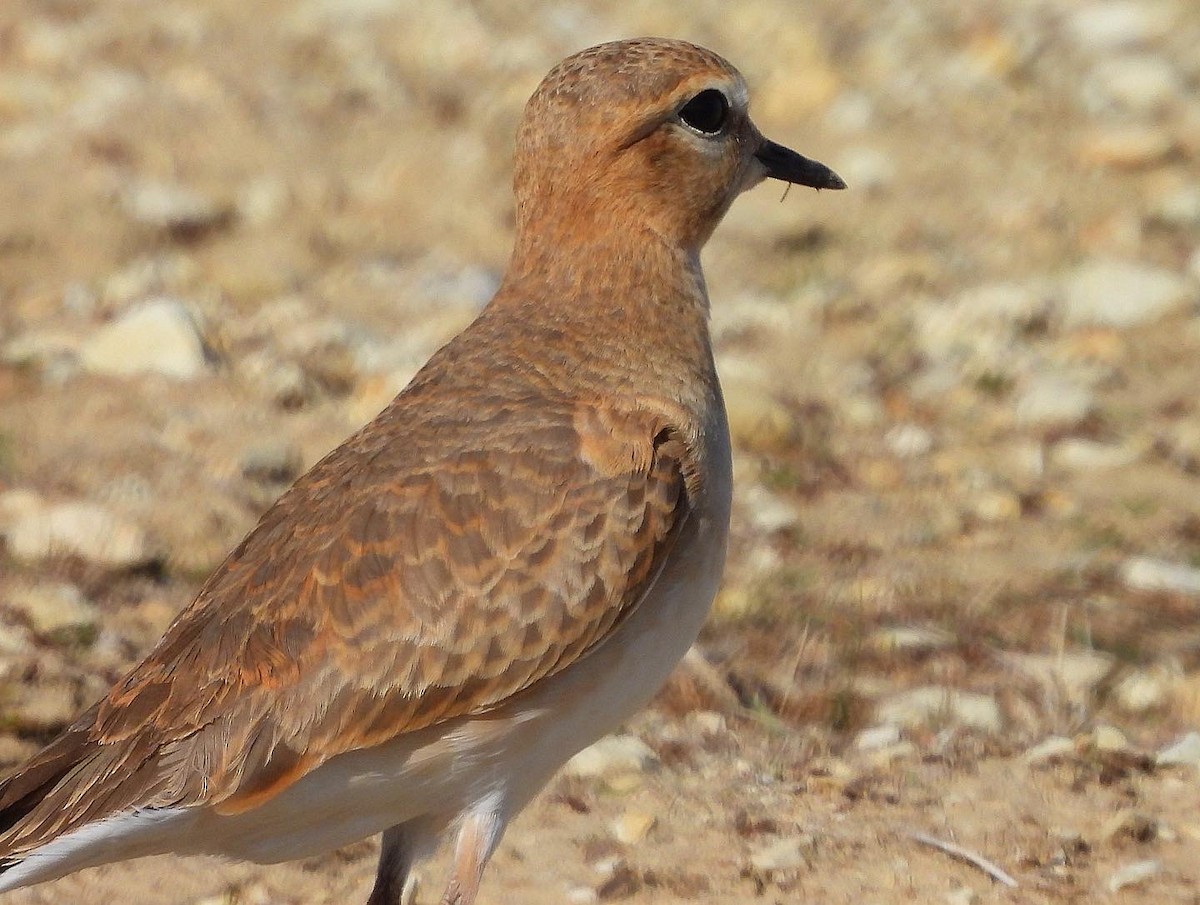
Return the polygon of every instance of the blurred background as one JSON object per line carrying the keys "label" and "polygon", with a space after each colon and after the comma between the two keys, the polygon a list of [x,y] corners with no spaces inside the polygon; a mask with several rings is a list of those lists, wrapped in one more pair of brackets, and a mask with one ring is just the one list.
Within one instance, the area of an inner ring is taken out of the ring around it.
{"label": "blurred background", "polygon": [[[858,902],[864,893],[966,902],[1018,895],[905,839],[908,825],[989,847],[1041,902],[1113,893],[1135,902],[1194,895],[1200,852],[1196,788],[1200,716],[1200,6],[1190,0],[604,2],[409,2],[405,0],[5,0],[0,18],[0,763],[14,763],[55,733],[137,659],[286,484],[387,403],[435,348],[469,322],[494,291],[509,253],[511,140],[526,98],[557,59],[602,40],[646,34],[686,38],[716,49],[744,71],[762,132],[835,168],[852,187],[841,194],[763,186],[741,198],[706,251],[715,340],[734,433],[737,483],[733,550],[723,589],[699,647],[634,733],[648,749],[622,780],[564,777],[512,833],[487,888],[535,902],[608,900],[741,902],[754,895]],[[366,890],[370,847],[293,872],[152,867],[71,881],[76,898],[137,876],[146,901],[334,901]]]}

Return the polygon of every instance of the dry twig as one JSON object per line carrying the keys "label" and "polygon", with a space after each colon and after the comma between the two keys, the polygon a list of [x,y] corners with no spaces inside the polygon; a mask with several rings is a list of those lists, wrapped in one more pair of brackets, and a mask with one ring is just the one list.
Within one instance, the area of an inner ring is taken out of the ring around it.
{"label": "dry twig", "polygon": [[936,849],[973,866],[987,874],[993,879],[1011,888],[1015,888],[1019,885],[1015,879],[996,864],[976,853],[955,844],[941,840],[919,831],[914,831],[909,833],[910,838],[920,843]]}

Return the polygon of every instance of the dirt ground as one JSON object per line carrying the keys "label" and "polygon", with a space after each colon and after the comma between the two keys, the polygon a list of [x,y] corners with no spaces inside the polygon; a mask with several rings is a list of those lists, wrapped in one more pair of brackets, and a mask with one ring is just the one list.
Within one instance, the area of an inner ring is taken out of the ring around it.
{"label": "dirt ground", "polygon": [[[560,776],[510,829],[485,879],[482,902],[987,902],[1200,902],[1200,754],[1163,755],[1200,726],[1200,9],[1188,0],[817,1],[504,3],[386,0],[9,0],[0,7],[0,537],[0,762],[14,765],[57,731],[132,664],[288,481],[373,414],[489,296],[509,252],[511,139],[525,98],[559,57],[604,39],[648,33],[688,38],[720,51],[745,72],[762,132],[834,167],[852,186],[839,194],[759,187],[740,200],[705,253],[715,340],[736,439],[734,544],[724,586],[697,650],[649,710],[625,728],[655,752],[651,762],[589,778]],[[9,902],[337,903],[366,900],[377,846],[367,842],[314,861],[269,867],[167,858],[103,868],[9,896]],[[155,299],[186,313],[196,346],[128,374],[106,359],[106,333]],[[18,539],[21,518],[76,501],[102,509],[124,552],[63,543],[45,556]],[[920,834],[960,846],[1006,872],[1016,885],[919,840]],[[437,900],[445,857],[426,868],[419,902]]]}

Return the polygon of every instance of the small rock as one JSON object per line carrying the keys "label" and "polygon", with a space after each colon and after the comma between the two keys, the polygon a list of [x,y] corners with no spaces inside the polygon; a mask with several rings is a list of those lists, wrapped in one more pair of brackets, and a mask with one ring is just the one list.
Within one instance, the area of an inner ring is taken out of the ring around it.
{"label": "small rock", "polygon": [[1076,749],[1075,743],[1071,739],[1059,736],[1052,736],[1027,750],[1021,758],[1027,766],[1034,766],[1062,761],[1075,755]]}
{"label": "small rock", "polygon": [[753,484],[741,493],[742,503],[748,514],[749,521],[760,531],[769,534],[776,532],[795,528],[800,522],[800,513],[791,503],[779,497],[760,485]]}
{"label": "small rock", "polygon": [[865,752],[889,747],[901,742],[901,731],[898,726],[891,724],[883,724],[860,731],[853,742],[856,750]]}
{"label": "small rock", "polygon": [[946,893],[944,899],[947,905],[978,905],[980,898],[978,894],[973,890],[967,887],[959,887]]}
{"label": "small rock", "polygon": [[1062,313],[1064,321],[1069,327],[1103,326],[1126,328],[1149,323],[1196,300],[1198,294],[1187,279],[1171,271],[1146,265],[1111,259],[1097,259],[1082,265],[1066,278],[1063,285]]}
{"label": "small rock", "polygon": [[1101,0],[1083,5],[1073,12],[1066,21],[1067,33],[1081,49],[1094,52],[1104,52],[1146,45],[1164,36],[1171,30],[1175,18],[1170,4],[1140,0]]}
{"label": "small rock", "polygon": [[243,185],[239,191],[236,203],[237,214],[240,220],[249,225],[258,227],[267,225],[278,220],[286,209],[290,199],[287,185],[282,179],[266,176],[253,180]]}
{"label": "small rock", "polygon": [[1091,390],[1077,382],[1057,375],[1043,374],[1031,378],[1015,403],[1015,414],[1018,424],[1031,427],[1075,427],[1095,410],[1095,401]]}
{"label": "small rock", "polygon": [[883,655],[904,654],[917,655],[945,649],[953,644],[955,640],[951,633],[935,627],[912,625],[903,626],[884,626],[872,632],[867,642],[867,648]]}
{"label": "small rock", "polygon": [[992,524],[1017,520],[1021,517],[1022,509],[1020,498],[1014,493],[1003,490],[994,489],[981,492],[970,501],[970,512],[981,521]]}
{"label": "small rock", "polygon": [[1071,471],[1082,472],[1104,471],[1124,467],[1132,464],[1140,458],[1142,451],[1134,446],[1100,442],[1081,438],[1069,438],[1056,443],[1051,452],[1051,460],[1054,465]]}
{"label": "small rock", "polygon": [[58,731],[76,717],[78,706],[74,689],[70,683],[58,679],[20,686],[14,702],[5,707],[5,718],[10,730],[14,728],[24,733]]}
{"label": "small rock", "polygon": [[1126,865],[1120,868],[1111,875],[1107,884],[1108,890],[1114,893],[1124,888],[1139,885],[1161,873],[1161,864],[1155,860],[1145,860]]}
{"label": "small rock", "polygon": [[915,728],[942,722],[990,733],[998,733],[1002,729],[1003,721],[1000,709],[995,699],[988,695],[964,692],[941,686],[925,686],[893,695],[880,702],[876,709],[876,719],[880,722]]}
{"label": "small rock", "polygon": [[1179,593],[1190,595],[1200,595],[1200,569],[1180,563],[1175,563],[1150,557],[1136,556],[1127,560],[1122,566],[1120,572],[1123,583],[1131,589],[1145,591],[1161,591]]}
{"label": "small rock", "polygon": [[862,146],[845,150],[839,154],[838,171],[850,185],[861,191],[874,192],[885,188],[894,181],[896,174],[896,166],[892,156],[876,148]]}
{"label": "small rock", "polygon": [[101,565],[113,568],[128,568],[146,564],[154,558],[144,533],[138,526],[124,520],[104,507],[88,502],[67,502],[41,508],[12,522],[6,530],[8,552],[19,560],[35,561],[57,554],[76,555]]}
{"label": "small rock", "polygon": [[1180,97],[1184,90],[1179,72],[1163,57],[1144,54],[1101,59],[1083,84],[1084,95],[1089,105],[1096,110],[1112,108],[1140,113],[1149,113],[1161,109]]}
{"label": "small rock", "polygon": [[1135,753],[1135,749],[1130,744],[1127,738],[1120,730],[1108,725],[1100,725],[1095,728],[1090,735],[1091,746],[1097,752],[1113,754],[1126,754]]}
{"label": "small rock", "polygon": [[611,735],[601,739],[571,758],[563,768],[564,775],[582,778],[593,778],[620,772],[642,772],[649,769],[657,763],[656,755],[645,743],[635,736],[625,735]]}
{"label": "small rock", "polygon": [[594,905],[600,901],[598,892],[588,887],[575,886],[567,890],[566,895],[566,901],[571,905]]}
{"label": "small rock", "polygon": [[122,208],[138,224],[167,232],[177,239],[193,239],[215,229],[228,225],[232,218],[232,209],[184,186],[156,181],[144,181],[129,186],[121,196]]}
{"label": "small rock", "polygon": [[1117,839],[1127,839],[1140,844],[1152,842],[1159,837],[1160,822],[1151,815],[1132,809],[1122,809],[1105,821],[1100,831],[1100,839],[1107,844]]}
{"label": "small rock", "polygon": [[933,448],[934,440],[931,432],[916,424],[906,423],[894,426],[884,435],[884,442],[892,454],[900,458],[918,458],[926,454]]}
{"label": "small rock", "polygon": [[637,810],[629,810],[621,814],[611,825],[612,834],[618,841],[625,845],[635,845],[643,842],[657,822],[655,815],[646,812]]}
{"label": "small rock", "polygon": [[808,862],[806,852],[812,848],[813,839],[806,835],[775,840],[753,851],[750,856],[750,865],[753,870],[761,874],[769,874],[797,870],[806,866]]}
{"label": "small rock", "polygon": [[303,469],[303,455],[299,447],[293,443],[285,441],[266,442],[249,450],[243,455],[240,465],[243,477],[261,484],[286,484],[294,480]]}
{"label": "small rock", "polygon": [[1127,126],[1109,128],[1091,135],[1080,145],[1078,155],[1081,162],[1086,165],[1121,170],[1143,170],[1163,164],[1177,151],[1177,143],[1170,133],[1158,128],[1148,127]]}
{"label": "small rock", "polygon": [[1081,705],[1089,701],[1094,690],[1112,671],[1116,662],[1113,656],[1099,651],[1077,650],[1055,655],[1029,654],[1009,654],[1005,661],[1016,670],[1041,684],[1071,705]]}
{"label": "small rock", "polygon": [[1157,196],[1149,216],[1151,222],[1174,228],[1188,229],[1200,226],[1200,185],[1186,184],[1167,189]]}
{"label": "small rock", "polygon": [[179,379],[193,379],[207,371],[209,360],[206,349],[196,322],[185,305],[176,300],[164,297],[154,299],[130,309],[86,341],[79,352],[84,369],[94,373],[123,377],[152,373]]}
{"label": "small rock", "polygon": [[1113,689],[1113,697],[1118,706],[1128,713],[1143,713],[1160,708],[1166,703],[1169,695],[1169,676],[1161,669],[1134,670],[1120,680]]}
{"label": "small rock", "polygon": [[1158,766],[1165,766],[1188,765],[1200,767],[1200,732],[1191,731],[1156,754],[1155,761]]}
{"label": "small rock", "polygon": [[13,588],[8,595],[8,605],[23,615],[32,629],[39,634],[46,635],[67,632],[73,634],[93,631],[99,619],[99,613],[96,607],[85,599],[81,591],[73,585],[64,583],[56,583]]}

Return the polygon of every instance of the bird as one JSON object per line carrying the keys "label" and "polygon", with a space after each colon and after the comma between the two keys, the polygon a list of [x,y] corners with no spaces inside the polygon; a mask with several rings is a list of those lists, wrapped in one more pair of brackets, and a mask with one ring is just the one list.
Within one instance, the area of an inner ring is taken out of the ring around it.
{"label": "bird", "polygon": [[381,834],[380,858],[367,905],[398,905],[416,864],[450,841],[454,847],[442,905],[472,905],[503,830],[566,761],[646,705],[697,637],[715,595],[725,560],[732,496],[731,441],[708,328],[709,302],[699,253],[738,194],[768,178],[826,190],[846,187],[832,169],[764,137],[749,118],[746,80],[719,54],[682,40],[641,38],[603,43],[566,58],[550,71],[527,102],[517,130],[514,163],[515,224],[512,254],[497,291],[473,322],[439,350],[382,412],[297,479],[211,575],[150,652],[89,709],[0,784],[0,892],[52,880],[85,868],[159,853],[208,854],[265,863],[299,859]]}

